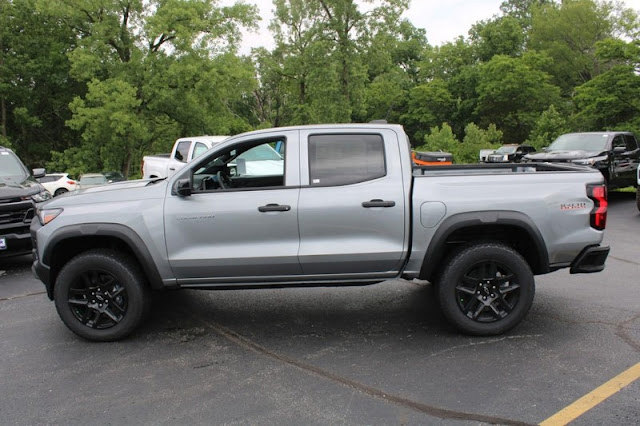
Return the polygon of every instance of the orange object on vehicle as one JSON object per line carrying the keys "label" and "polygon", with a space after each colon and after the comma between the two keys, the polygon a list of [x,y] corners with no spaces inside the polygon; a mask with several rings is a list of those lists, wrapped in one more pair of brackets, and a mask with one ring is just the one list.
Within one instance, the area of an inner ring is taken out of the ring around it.
{"label": "orange object on vehicle", "polygon": [[412,151],[411,156],[414,164],[421,166],[436,165],[452,165],[452,154],[447,152],[437,151],[439,152],[426,152]]}

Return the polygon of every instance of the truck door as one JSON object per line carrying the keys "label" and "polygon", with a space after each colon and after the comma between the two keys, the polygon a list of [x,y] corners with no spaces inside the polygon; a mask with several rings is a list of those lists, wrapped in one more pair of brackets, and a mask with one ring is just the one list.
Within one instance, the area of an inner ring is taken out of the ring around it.
{"label": "truck door", "polygon": [[299,258],[304,274],[392,274],[400,270],[403,258],[408,222],[406,215],[405,195],[397,135],[392,130],[386,129],[366,131],[346,129],[319,131],[301,131],[301,187],[298,211],[300,234],[300,245]]}
{"label": "truck door", "polygon": [[[182,196],[168,194],[165,203],[165,230],[167,251],[170,264],[180,284],[189,285],[255,281],[257,276],[266,279],[302,274],[298,260],[299,236],[297,218],[297,205],[300,188],[298,161],[298,131],[284,131],[239,139],[234,144],[208,152],[192,163],[171,182],[171,186],[180,179],[191,179],[192,195]],[[273,148],[278,141],[284,144],[284,157]],[[238,163],[243,163],[243,171],[239,168]],[[285,157],[294,160],[285,162]]]}
{"label": "truck door", "polygon": [[176,144],[175,150],[172,154],[169,160],[167,173],[167,177],[170,178],[174,176],[178,170],[182,168],[188,160],[188,155],[190,151],[192,143],[191,141],[181,141]]}

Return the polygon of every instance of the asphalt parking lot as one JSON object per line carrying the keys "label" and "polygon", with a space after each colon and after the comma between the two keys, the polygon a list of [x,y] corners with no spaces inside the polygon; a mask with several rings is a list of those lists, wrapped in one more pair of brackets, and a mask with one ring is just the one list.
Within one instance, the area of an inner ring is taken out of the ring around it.
{"label": "asphalt parking lot", "polygon": [[[640,362],[640,218],[633,194],[612,193],[605,241],[612,249],[604,273],[572,276],[565,270],[537,278],[537,294],[531,311],[522,324],[502,337],[474,338],[457,334],[444,320],[434,302],[430,285],[399,280],[366,287],[208,292],[187,291],[157,295],[149,322],[127,340],[104,344],[84,342],[65,328],[39,282],[31,274],[29,257],[0,260],[0,423],[5,424],[337,424],[538,424]],[[636,380],[589,410],[574,408],[575,425],[640,424],[640,380]]]}

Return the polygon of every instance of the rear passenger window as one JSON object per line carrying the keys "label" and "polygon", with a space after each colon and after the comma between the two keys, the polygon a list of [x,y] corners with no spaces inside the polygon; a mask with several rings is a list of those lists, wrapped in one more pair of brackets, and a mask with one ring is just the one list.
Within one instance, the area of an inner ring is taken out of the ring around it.
{"label": "rear passenger window", "polygon": [[310,186],[331,186],[352,184],[380,178],[386,175],[386,170],[383,139],[381,135],[369,134],[334,134],[330,135],[313,135],[309,137],[309,154]]}

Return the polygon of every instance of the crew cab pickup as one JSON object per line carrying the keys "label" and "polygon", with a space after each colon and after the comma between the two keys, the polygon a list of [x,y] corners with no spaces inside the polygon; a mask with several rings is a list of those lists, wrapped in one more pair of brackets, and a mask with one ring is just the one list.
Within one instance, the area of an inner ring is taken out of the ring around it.
{"label": "crew cab pickup", "polygon": [[[608,208],[603,176],[595,169],[577,165],[525,164],[413,167],[408,139],[401,126],[385,124],[303,126],[262,130],[231,137],[188,164],[172,178],[124,182],[116,185],[93,188],[49,201],[39,209],[31,230],[35,245],[33,270],[43,283],[63,322],[75,333],[90,340],[116,340],[129,334],[140,324],[149,305],[151,290],[363,285],[398,278],[428,280],[434,284],[443,314],[462,332],[477,335],[497,335],[517,325],[527,313],[534,298],[534,276],[569,267],[572,273],[601,272],[610,248],[601,246]],[[271,167],[247,167],[248,162],[271,162]],[[249,170],[273,170],[268,175]]]}
{"label": "crew cab pickup", "polygon": [[196,136],[177,139],[170,154],[163,154],[144,156],[141,171],[144,179],[154,178],[171,177],[187,163],[193,159],[201,155],[216,144],[228,138],[228,136]]}
{"label": "crew cab pickup", "polygon": [[524,157],[524,161],[570,163],[590,166],[599,170],[604,176],[608,189],[612,189],[636,185],[635,173],[640,161],[640,147],[636,138],[633,133],[612,131],[610,132],[596,132],[570,133],[559,136],[553,143],[542,152],[529,154]]}

